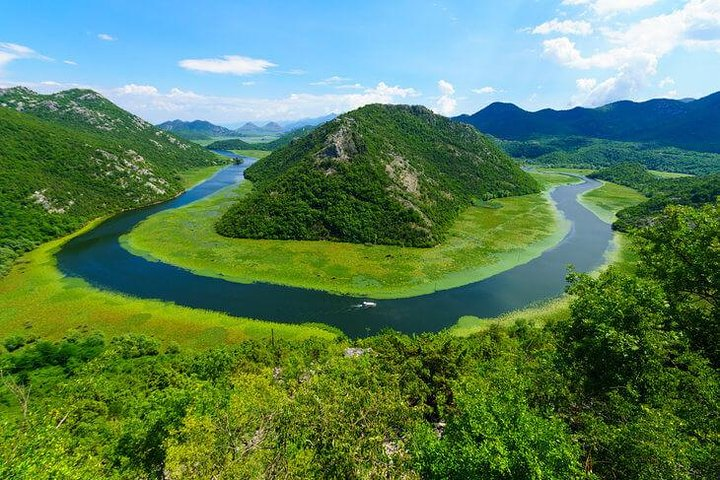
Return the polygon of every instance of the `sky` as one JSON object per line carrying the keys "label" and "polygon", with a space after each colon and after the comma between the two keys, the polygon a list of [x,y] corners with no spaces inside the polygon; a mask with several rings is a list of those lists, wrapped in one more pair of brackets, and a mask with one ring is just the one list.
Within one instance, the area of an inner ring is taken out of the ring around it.
{"label": "sky", "polygon": [[43,93],[78,87],[95,89],[123,107],[151,121],[203,119],[226,125],[247,121],[292,120],[342,112],[375,102],[422,104],[445,116],[472,113],[496,101],[511,102],[529,110],[597,106],[621,99],[698,98],[720,90],[720,0],[435,0],[292,1],[74,0],[3,0],[0,18],[0,87],[23,85]]}

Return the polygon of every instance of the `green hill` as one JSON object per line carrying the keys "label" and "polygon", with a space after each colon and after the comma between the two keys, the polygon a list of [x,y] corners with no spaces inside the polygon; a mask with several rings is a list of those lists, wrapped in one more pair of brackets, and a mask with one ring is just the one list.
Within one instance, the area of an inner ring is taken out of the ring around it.
{"label": "green hill", "polygon": [[618,218],[614,224],[614,228],[624,231],[653,224],[657,216],[669,205],[687,205],[695,207],[715,202],[720,196],[720,174],[714,174],[702,176],[674,178],[658,178],[649,173],[642,165],[630,163],[623,163],[595,172],[589,176],[595,178],[608,181],[633,188],[641,192],[648,197],[647,201],[637,205],[623,209],[616,214]]}
{"label": "green hill", "polygon": [[3,168],[0,185],[0,274],[16,255],[31,248],[38,243],[69,232],[96,217],[169,198],[183,190],[179,174],[191,168],[224,163],[223,159],[201,148],[158,129],[141,119],[121,109],[95,92],[88,90],[71,90],[50,95],[40,95],[25,88],[0,89],[0,164]]}
{"label": "green hill", "polygon": [[230,208],[217,223],[218,232],[227,236],[254,238],[324,240],[416,246],[431,246],[441,241],[460,210],[470,205],[473,200],[525,194],[539,191],[539,186],[490,140],[473,128],[435,114],[421,106],[369,105],[341,116],[256,163],[246,171],[246,177],[255,183],[256,191]]}
{"label": "green hill", "polygon": [[174,120],[167,121],[157,125],[158,128],[172,133],[177,136],[190,140],[207,140],[216,137],[226,137],[233,136],[236,132],[221,126],[215,125],[209,122],[200,120],[191,121]]}

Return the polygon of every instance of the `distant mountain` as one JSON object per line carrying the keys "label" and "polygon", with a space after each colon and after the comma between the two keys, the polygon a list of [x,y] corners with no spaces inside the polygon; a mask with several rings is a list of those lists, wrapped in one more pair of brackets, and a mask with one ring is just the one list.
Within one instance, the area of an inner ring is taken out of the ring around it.
{"label": "distant mountain", "polygon": [[433,113],[425,107],[397,105],[369,105],[338,117],[275,152],[246,170],[246,177],[254,182],[256,190],[228,210],[217,224],[217,231],[226,236],[275,239],[329,240],[362,243],[431,246],[441,241],[460,211],[475,200],[536,192],[540,188],[531,176],[524,172],[490,140],[476,130]]}
{"label": "distant mountain", "polygon": [[235,132],[227,128],[213,124],[209,122],[201,120],[190,121],[172,120],[157,125],[158,128],[171,132],[186,139],[195,140],[209,139],[215,137],[230,137],[235,135]]}
{"label": "distant mountain", "polygon": [[462,115],[454,119],[472,125],[484,132],[505,140],[526,140],[552,136],[580,136],[622,141],[645,142],[700,151],[720,152],[720,92],[695,100],[681,100],[657,99],[639,103],[628,101],[617,102],[597,108],[576,108],[561,111],[546,109],[535,112],[528,112],[512,104],[504,103],[494,103],[472,115]]}
{"label": "distant mountain", "polygon": [[74,89],[49,95],[41,95],[21,86],[0,91],[0,156],[3,172],[0,178],[0,263],[38,243],[72,231],[91,219],[129,208],[145,205],[174,196],[182,190],[179,174],[189,168],[224,163],[219,157],[198,146],[176,137],[121,109],[94,91]]}
{"label": "distant mountain", "polygon": [[289,122],[281,122],[286,131],[290,131],[295,130],[302,127],[309,126],[317,126],[332,120],[339,115],[332,113],[327,115],[316,117],[306,118],[295,121]]}
{"label": "distant mountain", "polygon": [[249,143],[237,138],[216,141],[205,147],[212,150],[255,150],[272,151],[285,146],[294,140],[305,136],[317,127],[313,126],[305,126],[289,132],[274,140],[269,142],[253,143]]}
{"label": "distant mountain", "polygon": [[266,131],[277,132],[281,132],[285,131],[285,128],[279,124],[275,122],[269,122],[263,126],[262,129]]}
{"label": "distant mountain", "polygon": [[235,134],[242,133],[246,134],[251,133],[258,133],[262,131],[262,128],[257,125],[254,123],[250,122],[246,122],[245,124],[235,130],[234,131]]}

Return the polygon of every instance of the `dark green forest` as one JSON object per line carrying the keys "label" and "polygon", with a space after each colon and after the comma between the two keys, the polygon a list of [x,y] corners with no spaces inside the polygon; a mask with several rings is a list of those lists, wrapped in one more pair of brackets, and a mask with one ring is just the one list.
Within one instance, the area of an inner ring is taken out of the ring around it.
{"label": "dark green forest", "polygon": [[651,145],[673,147],[701,152],[711,152],[720,153],[720,125],[717,121],[717,112],[720,105],[720,91],[701,98],[680,100],[659,98],[641,102],[619,101],[595,108],[576,107],[568,110],[543,109],[535,112],[526,111],[513,104],[496,102],[471,115],[461,115],[454,118],[458,121],[470,124],[482,131],[502,139],[526,141],[551,137],[566,137],[570,136],[603,139],[624,142],[639,142]]}
{"label": "dark green forest", "polygon": [[2,170],[0,183],[0,276],[17,256],[40,243],[75,230],[94,218],[170,198],[183,190],[179,175],[190,168],[221,164],[225,160],[199,147],[161,131],[116,106],[93,91],[85,90],[72,90],[50,95],[39,95],[23,87],[0,91],[0,121],[0,163]]}
{"label": "dark green forest", "polygon": [[498,140],[499,145],[511,156],[533,165],[575,168],[596,168],[607,167],[626,162],[640,163],[648,169],[701,175],[720,172],[720,154],[687,150],[648,143],[633,143],[574,136],[561,136],[527,140]]}
{"label": "dark green forest", "polygon": [[217,223],[217,231],[225,236],[274,239],[332,240],[360,243],[430,246],[440,242],[459,212],[475,199],[488,200],[493,198],[538,192],[539,186],[490,140],[473,128],[434,114],[424,107],[370,105],[343,115],[271,154],[246,170],[246,178],[254,182],[256,190],[227,211]]}
{"label": "dark green forest", "polygon": [[633,188],[648,196],[648,200],[638,205],[624,209],[618,212],[614,228],[624,231],[651,223],[669,205],[690,205],[697,206],[715,202],[720,196],[720,174],[716,174],[694,177],[670,178],[658,178],[649,173],[645,167],[636,163],[626,162],[602,169],[589,175],[590,177],[608,181]]}
{"label": "dark green forest", "polygon": [[56,343],[33,337],[31,324],[24,335],[4,339],[0,361],[0,409],[0,477],[38,480],[55,478],[74,479],[386,478],[489,479],[708,479],[720,477],[720,311],[718,303],[720,203],[699,207],[669,206],[652,225],[634,233],[639,259],[636,274],[610,268],[598,277],[569,273],[570,316],[539,326],[520,321],[509,327],[494,325],[485,332],[461,339],[444,332],[410,336],[389,331],[369,338],[288,342],[269,338],[198,352],[133,334],[110,338],[78,328]]}

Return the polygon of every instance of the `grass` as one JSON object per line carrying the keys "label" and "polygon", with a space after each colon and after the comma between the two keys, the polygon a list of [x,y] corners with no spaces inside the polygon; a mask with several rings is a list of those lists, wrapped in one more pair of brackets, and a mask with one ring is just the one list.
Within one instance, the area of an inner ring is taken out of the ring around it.
{"label": "grass", "polygon": [[455,325],[449,329],[450,333],[457,336],[464,337],[489,329],[494,325],[509,326],[520,320],[526,320],[537,325],[542,325],[550,321],[555,321],[568,319],[570,315],[569,300],[569,296],[565,295],[519,310],[512,311],[497,317],[489,318],[481,318],[473,316],[462,316]]}
{"label": "grass", "polygon": [[[160,213],[147,219],[121,240],[124,246],[134,253],[149,259],[177,265],[201,275],[221,277],[228,280],[244,283],[257,281],[373,298],[404,298],[456,287],[478,281],[533,259],[559,242],[567,233],[569,226],[553,206],[547,193],[501,199],[497,201],[502,208],[471,207],[461,214],[445,242],[433,248],[412,248],[329,242],[233,239],[220,236],[214,231],[214,222],[233,200],[245,194],[252,188],[248,182],[238,187],[230,187],[211,197],[181,208]],[[537,177],[550,185],[575,180],[563,175],[557,176],[537,173]]]}
{"label": "grass", "polygon": [[[570,312],[569,306],[570,298],[567,294],[543,302],[492,318],[481,318],[473,316],[464,316],[450,329],[451,333],[460,336],[467,336],[487,329],[496,324],[507,326],[513,324],[519,320],[526,320],[538,325],[569,318]],[[633,189],[606,182],[601,187],[586,192],[580,196],[579,201],[606,223],[613,223],[616,212],[623,208],[637,204],[645,200],[643,195]],[[616,232],[612,240],[613,244],[608,251],[604,264],[593,273],[597,274],[611,264],[622,271],[631,272],[635,269],[638,259],[637,254],[631,243],[630,239],[627,235]],[[576,169],[561,169],[567,173],[579,173]]]}
{"label": "grass", "polygon": [[103,332],[110,336],[131,332],[152,335],[165,343],[174,342],[191,349],[202,349],[223,344],[234,343],[253,338],[270,338],[273,334],[276,338],[301,339],[312,337],[334,338],[337,334],[329,327],[325,328],[316,324],[299,325],[281,324],[235,317],[220,313],[183,307],[157,300],[138,299],[97,289],[80,279],[65,278],[57,268],[54,254],[64,242],[96,225],[99,220],[70,236],[47,243],[23,256],[7,276],[0,280],[0,339],[14,334],[52,339],[59,339],[72,329],[85,329]]}
{"label": "grass", "polygon": [[579,201],[602,220],[607,223],[613,223],[616,218],[616,213],[621,209],[638,204],[646,200],[645,196],[633,189],[623,186],[607,182],[604,182],[602,186],[596,189],[586,192],[580,196]]}
{"label": "grass", "polygon": [[683,173],[670,172],[654,170],[649,170],[649,172],[657,177],[662,178],[675,178],[690,177],[694,175]]}
{"label": "grass", "polygon": [[180,179],[181,183],[185,189],[190,188],[205,180],[226,166],[227,165],[216,165],[218,166],[199,167],[201,168],[192,169],[180,174]]}
{"label": "grass", "polygon": [[256,150],[232,150],[233,153],[240,155],[254,158],[261,159],[269,155],[272,151]]}

